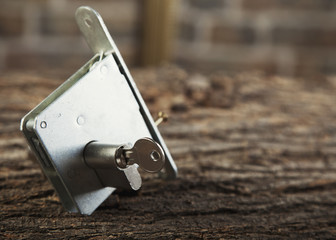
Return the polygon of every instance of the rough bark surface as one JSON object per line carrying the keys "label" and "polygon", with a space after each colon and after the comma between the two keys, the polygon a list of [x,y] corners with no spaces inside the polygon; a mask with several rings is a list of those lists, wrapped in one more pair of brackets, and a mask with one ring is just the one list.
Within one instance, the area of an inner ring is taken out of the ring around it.
{"label": "rough bark surface", "polygon": [[170,120],[159,127],[179,169],[179,179],[167,182],[156,179],[154,175],[144,175],[142,190],[134,194],[122,192],[114,194],[90,216],[67,213],[62,207],[51,185],[42,174],[22,135],[19,131],[19,119],[35,106],[65,79],[41,73],[4,73],[0,79],[0,239],[100,239],[112,238],[121,239],[225,239],[236,238],[243,239],[260,238],[285,239],[335,238],[336,232],[336,77],[324,78],[316,82],[268,76],[258,73],[246,73],[230,76],[220,73],[208,77],[187,74],[183,70],[172,67],[164,67],[159,69],[135,70],[134,76],[152,112],[163,110],[169,112]]}

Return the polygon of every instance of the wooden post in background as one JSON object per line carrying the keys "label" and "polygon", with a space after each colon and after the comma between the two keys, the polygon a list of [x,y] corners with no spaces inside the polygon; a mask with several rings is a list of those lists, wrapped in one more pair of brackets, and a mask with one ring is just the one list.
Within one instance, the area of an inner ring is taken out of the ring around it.
{"label": "wooden post in background", "polygon": [[171,56],[172,44],[174,36],[174,15],[176,11],[176,0],[143,0],[143,25],[141,55],[141,65],[146,66],[150,65],[154,65],[171,60]]}

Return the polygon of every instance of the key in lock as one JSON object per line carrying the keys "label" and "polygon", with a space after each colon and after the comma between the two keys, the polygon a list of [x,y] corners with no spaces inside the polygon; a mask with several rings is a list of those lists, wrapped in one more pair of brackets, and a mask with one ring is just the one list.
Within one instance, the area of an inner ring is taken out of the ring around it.
{"label": "key in lock", "polygon": [[96,169],[103,168],[119,168],[124,169],[131,165],[136,164],[141,168],[146,171],[152,173],[159,172],[164,165],[165,161],[165,157],[164,152],[160,145],[153,140],[149,138],[144,138],[137,140],[131,148],[127,147],[127,145],[115,145],[107,143],[102,143],[94,141],[89,143],[85,148],[84,153],[84,159],[87,165],[91,167]]}

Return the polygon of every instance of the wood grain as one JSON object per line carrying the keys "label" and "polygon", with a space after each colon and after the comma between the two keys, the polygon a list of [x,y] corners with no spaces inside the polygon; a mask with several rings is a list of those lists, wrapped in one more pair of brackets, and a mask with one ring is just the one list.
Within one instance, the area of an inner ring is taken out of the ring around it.
{"label": "wood grain", "polygon": [[179,178],[173,181],[164,182],[144,173],[142,190],[136,193],[120,192],[114,194],[89,217],[65,212],[51,185],[41,173],[19,130],[19,119],[64,81],[56,75],[37,73],[21,73],[9,72],[0,76],[0,238],[9,239],[210,239],[252,238],[290,239],[333,239],[336,235],[336,77],[322,78],[317,82],[264,75],[258,72],[244,73],[231,76],[219,72],[210,76],[193,75],[171,66],[154,69],[134,69],[134,76],[153,114],[160,110],[169,112],[170,120],[159,127],[179,169]]}

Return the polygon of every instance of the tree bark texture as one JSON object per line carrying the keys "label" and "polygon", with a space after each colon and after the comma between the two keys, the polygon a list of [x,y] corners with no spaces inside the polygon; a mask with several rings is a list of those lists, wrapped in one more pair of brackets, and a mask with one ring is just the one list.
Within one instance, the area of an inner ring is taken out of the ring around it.
{"label": "tree bark texture", "polygon": [[0,76],[0,238],[9,239],[215,239],[255,239],[293,239],[336,238],[336,77],[326,77],[313,81],[263,75],[257,72],[229,75],[219,72],[209,76],[188,73],[176,67],[166,66],[158,69],[134,69],[134,77],[153,115],[160,110],[168,112],[171,119],[159,127],[178,167],[179,175],[176,180],[163,181],[150,174],[143,174],[142,190],[134,193],[120,191],[112,195],[90,216],[68,213],[63,208],[51,185],[42,174],[19,129],[20,119],[65,80],[58,74],[8,72]]}

